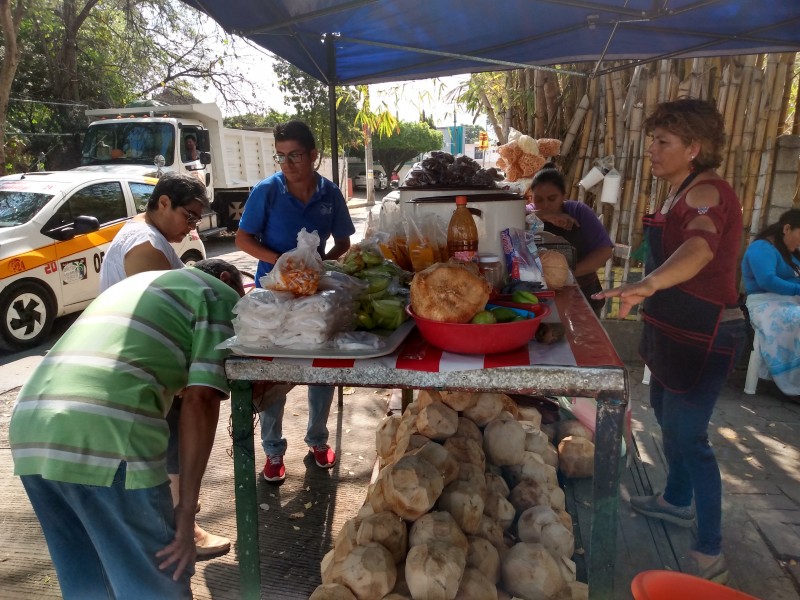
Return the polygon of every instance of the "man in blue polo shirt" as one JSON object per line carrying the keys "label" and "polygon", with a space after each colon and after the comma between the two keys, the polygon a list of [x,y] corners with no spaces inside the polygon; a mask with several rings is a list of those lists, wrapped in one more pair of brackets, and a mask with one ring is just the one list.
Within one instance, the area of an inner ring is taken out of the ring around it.
{"label": "man in blue polo shirt", "polygon": [[[260,286],[260,279],[272,269],[280,255],[297,247],[297,233],[305,227],[307,231],[317,231],[320,239],[319,254],[325,259],[337,259],[350,248],[350,237],[355,229],[340,190],[334,183],[318,174],[313,168],[318,156],[313,133],[305,123],[294,120],[277,125],[274,130],[276,154],[274,158],[282,171],[256,184],[248,198],[236,237],[236,244],[239,249],[258,259],[255,285]],[[288,444],[282,434],[282,422],[286,400],[286,387],[271,391],[268,405],[260,411],[262,445],[267,458],[262,474],[265,480],[278,483],[285,479],[284,455]],[[319,468],[330,468],[335,464],[336,454],[328,445],[327,422],[335,388],[326,386],[308,386],[309,420],[305,441]],[[333,236],[334,247],[325,254],[326,241]]]}

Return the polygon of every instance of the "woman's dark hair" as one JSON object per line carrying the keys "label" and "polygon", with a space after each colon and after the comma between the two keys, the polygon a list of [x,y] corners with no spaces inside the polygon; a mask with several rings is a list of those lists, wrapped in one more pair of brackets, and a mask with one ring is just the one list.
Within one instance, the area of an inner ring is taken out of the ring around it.
{"label": "woman's dark hair", "polygon": [[307,152],[316,148],[314,135],[308,125],[301,121],[297,120],[291,120],[277,125],[274,129],[274,137],[276,142],[289,141],[295,141],[304,147]]}
{"label": "woman's dark hair", "polygon": [[562,194],[566,194],[566,186],[564,177],[553,162],[548,162],[533,177],[530,188],[532,190],[540,184],[549,183],[557,187]]}
{"label": "woman's dark hair", "polygon": [[761,240],[766,239],[772,242],[786,263],[800,276],[800,267],[792,261],[792,256],[800,261],[800,249],[790,252],[783,239],[783,229],[787,225],[792,229],[800,228],[800,209],[794,208],[788,210],[782,214],[777,222],[768,226],[755,236],[755,240]]}
{"label": "woman's dark hair", "polygon": [[713,103],[693,98],[685,98],[659,104],[654,111],[644,122],[644,129],[649,135],[655,128],[662,128],[679,137],[686,146],[697,140],[701,147],[692,162],[693,168],[697,171],[717,168],[722,162],[722,152],[725,142],[724,119]]}
{"label": "woman's dark hair", "polygon": [[157,209],[159,196],[166,195],[170,200],[172,208],[187,205],[194,201],[200,201],[204,206],[208,206],[209,202],[205,185],[200,180],[193,176],[171,172],[162,175],[154,188],[146,208],[149,211]]}

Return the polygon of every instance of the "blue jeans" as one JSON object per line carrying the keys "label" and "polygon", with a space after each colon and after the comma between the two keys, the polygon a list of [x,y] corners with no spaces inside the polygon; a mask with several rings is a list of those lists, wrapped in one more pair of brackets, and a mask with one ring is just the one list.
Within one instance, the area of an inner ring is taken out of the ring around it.
{"label": "blue jeans", "polygon": [[[327,424],[335,388],[328,386],[308,386],[308,395],[309,417],[305,442],[309,447],[327,443],[329,434]],[[286,394],[279,394],[271,405],[260,412],[262,448],[267,456],[282,456],[286,453],[287,442],[282,433],[282,423],[286,401]]]}
{"label": "blue jeans", "polygon": [[[662,430],[663,446],[668,468],[667,482],[663,497],[670,504],[681,507],[689,506],[694,496],[697,519],[698,538],[695,549],[703,554],[718,555],[721,551],[721,507],[722,495],[720,471],[712,448],[709,443],[707,431],[716,401],[729,373],[731,363],[730,358],[717,354],[711,354],[699,382],[689,392],[677,393],[667,390],[655,378],[650,381],[650,400],[657,420]],[[722,322],[716,340],[738,343],[738,348],[733,363],[737,361],[746,336],[744,320]]]}
{"label": "blue jeans", "polygon": [[46,480],[38,475],[21,476],[21,480],[42,528],[57,575],[64,600],[90,600],[111,599],[118,600],[150,598],[169,599],[191,599],[190,579],[194,571],[193,566],[186,570],[177,582],[172,580],[173,569],[159,570],[156,552],[167,546],[175,536],[173,505],[168,483],[146,489],[126,490],[124,486],[126,465],[123,461],[110,488]]}

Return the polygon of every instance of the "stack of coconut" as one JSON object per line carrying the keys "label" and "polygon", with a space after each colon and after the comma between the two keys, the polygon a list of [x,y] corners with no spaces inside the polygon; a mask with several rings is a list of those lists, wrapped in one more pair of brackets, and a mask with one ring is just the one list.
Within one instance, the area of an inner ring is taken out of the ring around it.
{"label": "stack of coconut", "polygon": [[[559,442],[559,452],[541,427],[541,414],[535,408],[518,406],[504,393],[422,392],[403,414],[386,417],[377,430],[377,453],[382,467],[358,515],[345,523],[321,565],[322,584],[313,593],[310,600],[459,600],[548,599],[575,600],[589,597],[587,585],[576,581],[572,521],[565,509],[565,496],[557,481],[558,466],[569,476],[591,476],[594,451],[589,432],[567,436]],[[579,433],[573,425],[568,433]]]}

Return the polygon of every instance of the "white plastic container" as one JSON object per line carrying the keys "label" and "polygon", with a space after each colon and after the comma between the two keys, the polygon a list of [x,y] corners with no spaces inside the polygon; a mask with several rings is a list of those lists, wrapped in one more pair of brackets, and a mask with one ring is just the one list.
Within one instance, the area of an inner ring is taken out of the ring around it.
{"label": "white plastic container", "polygon": [[478,250],[479,254],[493,254],[500,257],[504,276],[505,272],[500,232],[507,228],[525,229],[525,200],[523,196],[503,190],[430,187],[426,188],[400,188],[400,208],[402,216],[417,219],[425,215],[432,214],[438,215],[446,228],[455,208],[455,196],[464,195],[468,197],[468,207],[474,216],[479,238]]}

